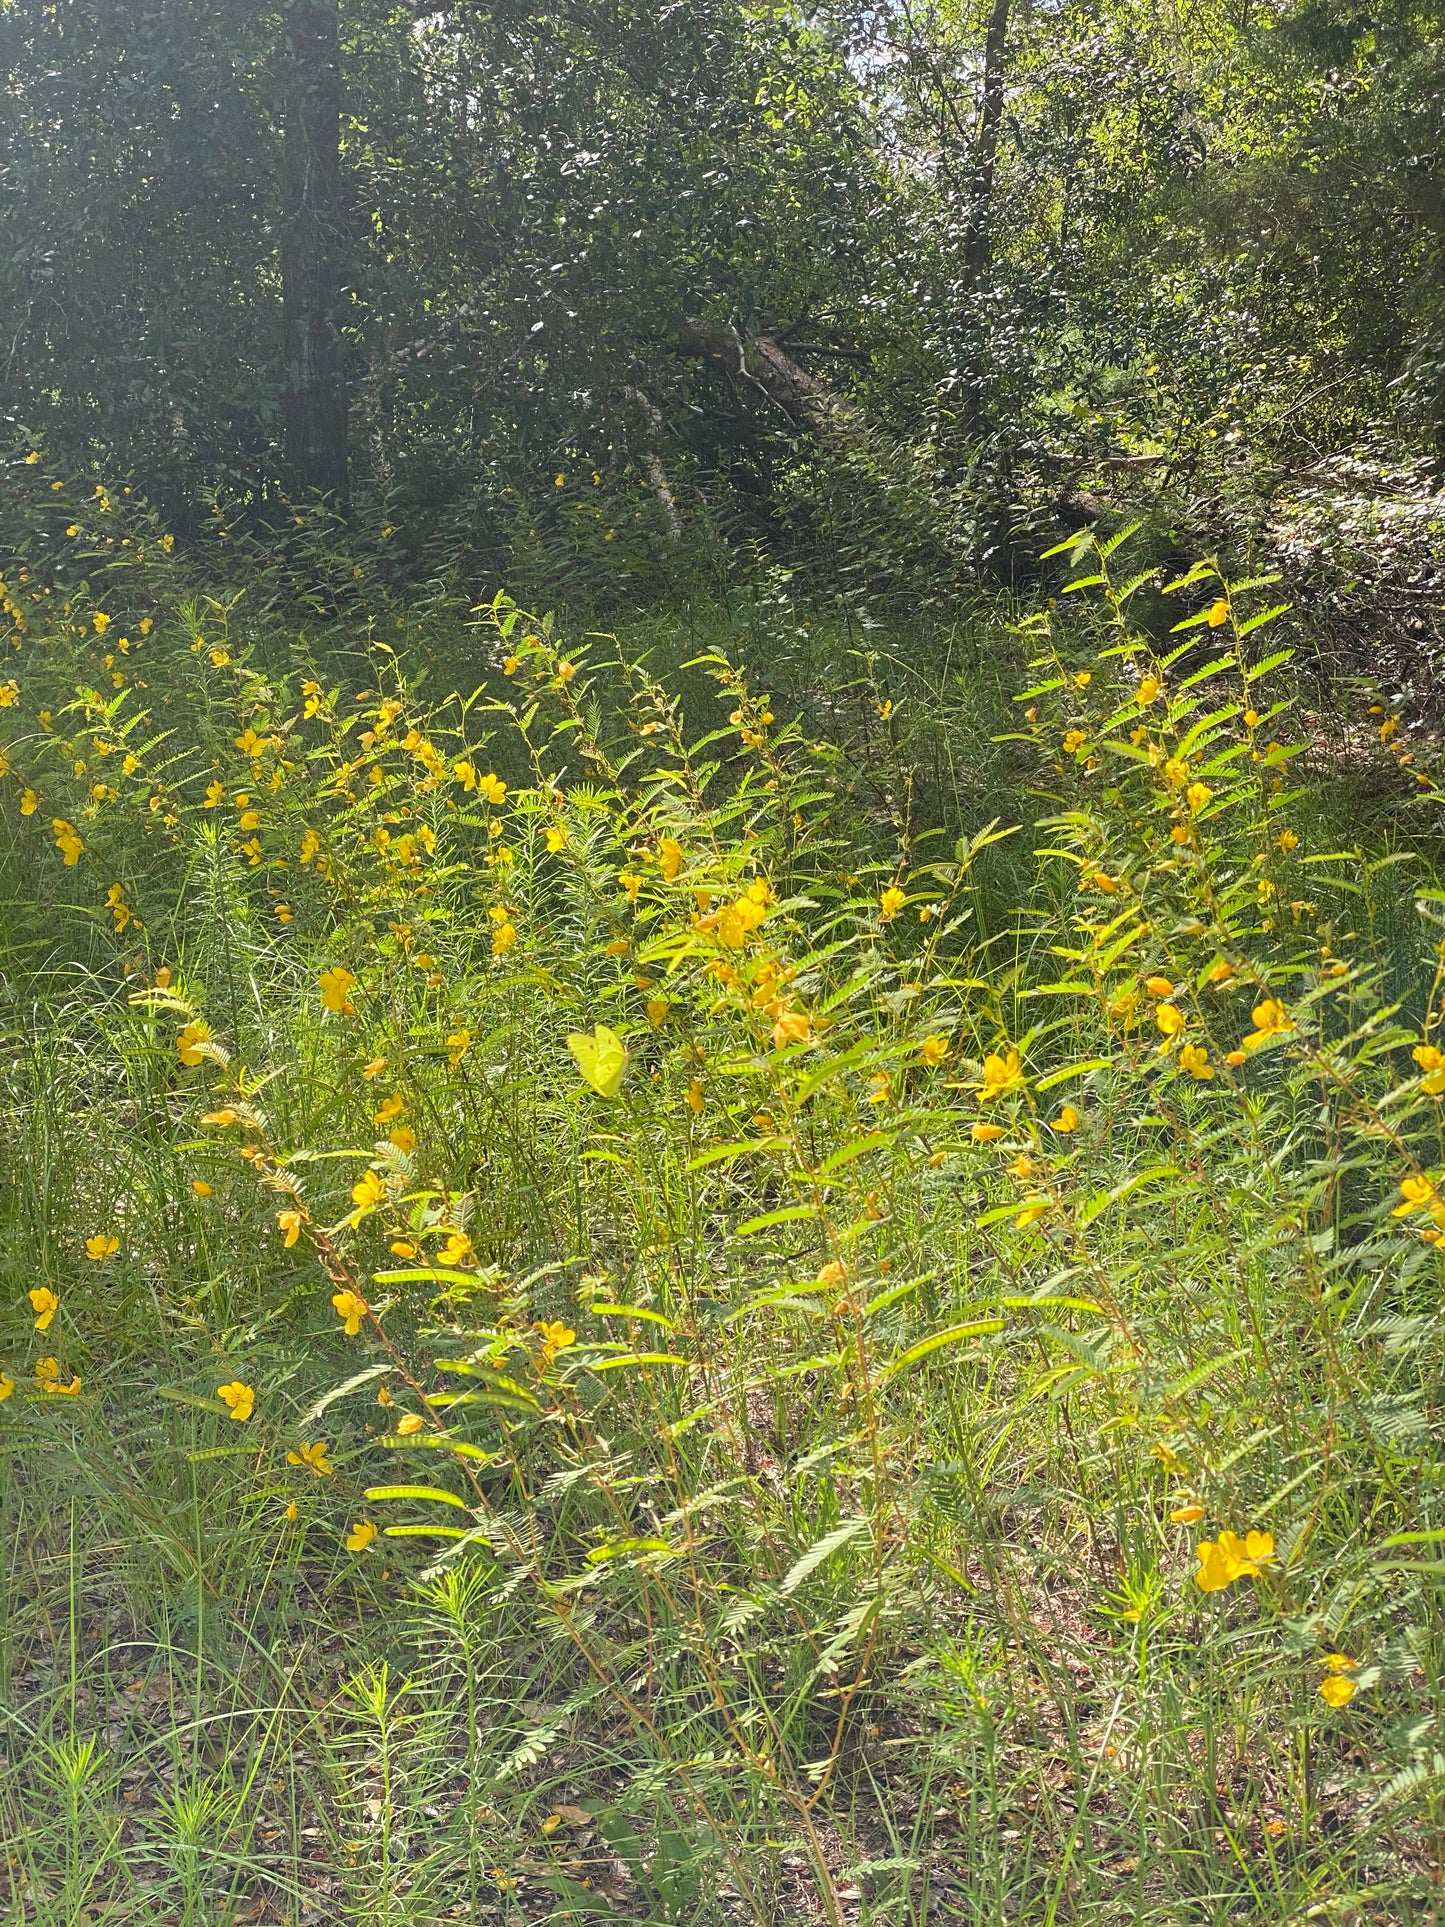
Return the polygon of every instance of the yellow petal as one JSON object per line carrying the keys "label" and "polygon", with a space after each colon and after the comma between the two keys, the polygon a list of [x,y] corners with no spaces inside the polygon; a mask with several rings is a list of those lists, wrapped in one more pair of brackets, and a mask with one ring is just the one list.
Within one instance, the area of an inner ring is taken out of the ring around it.
{"label": "yellow petal", "polygon": [[1194,1577],[1200,1589],[1206,1591],[1224,1590],[1238,1577],[1236,1565],[1222,1552],[1216,1543],[1202,1540],[1196,1547],[1196,1556],[1199,1561],[1199,1569]]}

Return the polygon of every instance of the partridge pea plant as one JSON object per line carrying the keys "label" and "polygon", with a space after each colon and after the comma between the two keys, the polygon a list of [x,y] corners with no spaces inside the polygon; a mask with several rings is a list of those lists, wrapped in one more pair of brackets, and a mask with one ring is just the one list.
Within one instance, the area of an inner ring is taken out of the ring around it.
{"label": "partridge pea plant", "polygon": [[[225,1585],[259,1601],[283,1568],[321,1599],[371,1599],[388,1642],[413,1641],[406,1687],[365,1668],[337,1687],[314,1793],[357,1909],[418,1920],[436,1903],[585,1908],[608,1881],[642,1919],[939,1918],[967,1880],[977,1918],[1213,1918],[1216,1904],[1287,1921],[1324,1894],[1414,1891],[1438,1800],[1435,1442],[1444,1189],[1441,919],[1422,857],[1335,845],[1267,581],[1112,574],[1118,544],[1081,540],[1068,599],[1020,627],[1032,663],[1010,742],[1027,776],[1014,821],[899,825],[891,848],[862,838],[799,721],[720,650],[689,662],[719,699],[705,721],[607,637],[569,641],[501,598],[472,615],[481,686],[424,701],[420,663],[372,639],[345,655],[250,627],[225,603],[67,599],[25,627],[1,721],[15,923],[7,966],[37,1013],[9,1068],[11,1297],[0,1431],[16,1453],[72,1454],[78,1506],[110,1509],[148,1451],[192,1492],[195,1597],[216,1583],[205,1536],[224,1510],[249,1521]],[[51,1123],[24,1059],[84,1033],[85,1066],[65,1073],[107,1149],[45,1190],[21,1167]],[[1371,752],[1433,808],[1436,782],[1381,709]],[[101,1465],[96,1441],[141,1406],[176,1422]],[[1024,846],[1033,880],[1001,920],[991,866]]]}

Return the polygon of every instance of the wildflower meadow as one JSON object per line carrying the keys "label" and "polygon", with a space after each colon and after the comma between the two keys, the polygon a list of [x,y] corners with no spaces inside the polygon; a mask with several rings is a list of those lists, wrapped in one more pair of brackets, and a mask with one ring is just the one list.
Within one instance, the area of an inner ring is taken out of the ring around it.
{"label": "wildflower meadow", "polygon": [[0,689],[3,1614],[2,1893],[13,1922],[585,1922],[1386,1921],[1434,1918],[1443,1788],[1436,1435],[1445,1200],[1445,897],[1437,872],[1439,788],[1426,736],[1362,680],[1331,721],[1296,663],[1277,586],[1199,561],[1172,575],[1131,561],[1141,536],[1072,537],[1042,563],[1052,584],[948,675],[843,634],[854,721],[808,699],[775,632],[574,629],[498,598],[404,606],[363,581],[310,621],[252,556],[210,590],[149,508],[105,488],[79,509],[40,462],[25,483],[64,527],[65,573],[18,560],[4,578],[8,662]]}

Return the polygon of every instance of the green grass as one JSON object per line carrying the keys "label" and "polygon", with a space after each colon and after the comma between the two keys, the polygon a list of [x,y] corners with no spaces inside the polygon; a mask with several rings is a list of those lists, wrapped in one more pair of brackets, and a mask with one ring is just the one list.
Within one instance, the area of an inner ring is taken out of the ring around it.
{"label": "green grass", "polygon": [[[7,1917],[17,1923],[521,1920],[1148,1923],[1420,1919],[1435,1905],[1440,1792],[1438,1575],[1436,1534],[1440,1265],[1423,1177],[1445,1161],[1427,1051],[1441,1010],[1432,777],[1417,782],[1352,696],[1338,718],[1349,756],[1297,755],[1289,663],[1265,673],[1268,589],[1239,588],[1176,662],[1128,627],[1128,594],[1028,619],[983,602],[925,641],[737,609],[564,637],[505,608],[300,623],[263,599],[206,601],[151,541],[26,619],[4,734],[0,1283],[3,1724],[0,1793]],[[1259,1571],[1201,1591],[1197,1542],[1265,1531]],[[566,1041],[601,1024],[625,1040],[625,1074],[594,1090]],[[1185,619],[1222,596],[1201,574],[1170,605]],[[1320,1695],[1336,1650],[1356,1691],[1342,1707]],[[239,1423],[216,1392],[237,1381],[255,1393]],[[59,1300],[43,1334],[29,1292]]]}

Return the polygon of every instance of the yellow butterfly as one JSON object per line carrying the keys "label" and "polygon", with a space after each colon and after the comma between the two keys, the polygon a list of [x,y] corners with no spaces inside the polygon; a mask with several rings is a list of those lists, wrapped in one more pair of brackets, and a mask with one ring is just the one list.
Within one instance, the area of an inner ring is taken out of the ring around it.
{"label": "yellow butterfly", "polygon": [[615,1097],[619,1091],[629,1060],[629,1055],[622,1041],[612,1029],[599,1023],[592,1034],[580,1033],[569,1034],[567,1044],[585,1081],[600,1095],[607,1098]]}

